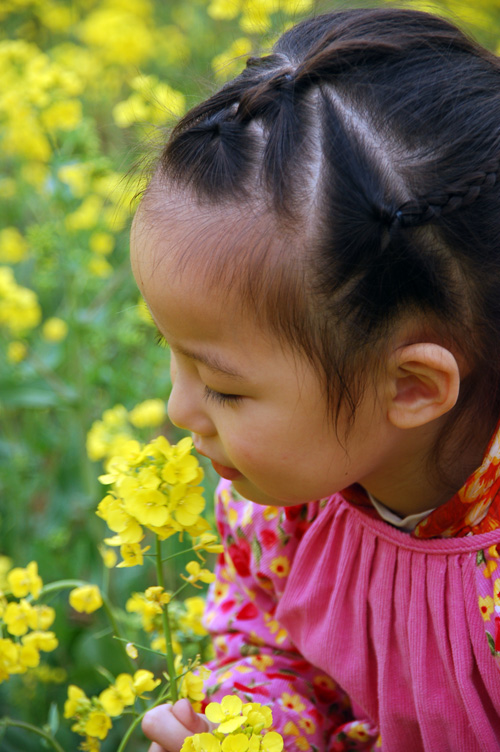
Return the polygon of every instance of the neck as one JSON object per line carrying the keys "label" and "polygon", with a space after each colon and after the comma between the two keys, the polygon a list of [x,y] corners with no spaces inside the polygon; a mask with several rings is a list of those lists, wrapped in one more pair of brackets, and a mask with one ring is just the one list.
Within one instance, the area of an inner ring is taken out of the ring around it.
{"label": "neck", "polygon": [[481,464],[486,448],[491,437],[491,432],[468,445],[466,450],[457,451],[457,443],[451,438],[438,466],[436,466],[435,440],[437,433],[435,426],[425,426],[416,433],[400,436],[396,443],[393,460],[383,478],[368,478],[361,482],[365,489],[386,507],[403,517],[433,509],[446,503],[464,484],[472,472]]}

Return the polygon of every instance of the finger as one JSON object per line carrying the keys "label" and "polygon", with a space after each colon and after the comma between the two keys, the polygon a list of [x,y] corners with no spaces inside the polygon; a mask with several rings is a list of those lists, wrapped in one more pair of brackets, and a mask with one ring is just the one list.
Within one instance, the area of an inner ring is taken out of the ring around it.
{"label": "finger", "polygon": [[148,752],[165,752],[164,748],[159,746],[159,745],[154,742],[153,743],[150,747],[149,746]]}
{"label": "finger", "polygon": [[142,721],[142,729],[144,733],[150,740],[155,742],[167,752],[179,752],[185,738],[193,733],[180,722],[173,714],[171,704],[157,706],[147,712]]}
{"label": "finger", "polygon": [[202,733],[209,730],[209,725],[205,717],[195,712],[190,702],[186,699],[181,699],[172,706],[172,713],[177,719],[184,726],[189,730],[191,734]]}

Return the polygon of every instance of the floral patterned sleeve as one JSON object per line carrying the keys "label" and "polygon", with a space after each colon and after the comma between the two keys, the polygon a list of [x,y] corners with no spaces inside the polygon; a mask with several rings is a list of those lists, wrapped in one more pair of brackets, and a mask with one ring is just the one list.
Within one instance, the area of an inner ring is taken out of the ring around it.
{"label": "floral patterned sleeve", "polygon": [[236,497],[228,482],[222,481],[217,492],[217,521],[224,549],[216,568],[217,578],[209,593],[206,624],[213,636],[216,658],[207,666],[213,671],[206,684],[207,702],[220,699],[227,694],[236,693],[243,699],[272,705],[274,728],[283,735],[287,752],[311,749],[326,752],[333,730],[350,719],[349,700],[330,677],[308,663],[299,653],[274,615],[280,596],[284,589],[296,549],[301,537],[319,511],[319,503],[287,508],[264,507]]}

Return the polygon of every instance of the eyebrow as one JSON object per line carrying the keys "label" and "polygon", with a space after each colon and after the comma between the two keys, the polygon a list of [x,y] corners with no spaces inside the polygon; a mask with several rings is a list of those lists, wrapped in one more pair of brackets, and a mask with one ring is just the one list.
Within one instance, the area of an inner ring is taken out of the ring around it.
{"label": "eyebrow", "polygon": [[[244,376],[223,360],[217,356],[208,354],[201,352],[196,352],[179,345],[175,345],[173,349],[182,355],[202,364],[213,372],[239,380],[244,380]],[[163,343],[168,344],[166,339],[162,333],[157,329],[159,340]]]}

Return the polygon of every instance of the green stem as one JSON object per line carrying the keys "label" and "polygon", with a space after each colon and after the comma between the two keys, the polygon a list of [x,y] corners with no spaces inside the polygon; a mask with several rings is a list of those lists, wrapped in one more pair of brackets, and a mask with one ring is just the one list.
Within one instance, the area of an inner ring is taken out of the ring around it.
{"label": "green stem", "polygon": [[56,752],[64,752],[63,748],[59,744],[51,735],[41,729],[26,722],[18,721],[5,717],[0,720],[0,726],[10,727],[17,727],[38,735],[42,737],[45,741],[49,743]]}
{"label": "green stem", "polygon": [[128,729],[123,737],[117,752],[124,752],[126,745],[133,733],[148,711],[164,702],[166,698],[166,694],[164,691],[157,700],[132,722]]}
{"label": "green stem", "polygon": [[173,596],[170,597],[175,598],[185,589],[190,585],[193,585],[193,583],[186,582],[178,588],[172,595]]}
{"label": "green stem", "polygon": [[[178,698],[174,654],[172,644],[172,638],[169,620],[168,605],[166,604],[162,610],[163,631],[166,643],[166,656],[167,668],[170,679],[171,689],[171,698],[174,703]],[[156,551],[157,555],[156,564],[158,585],[164,588],[164,582],[162,564],[162,559],[161,542],[157,535],[156,540]]]}

